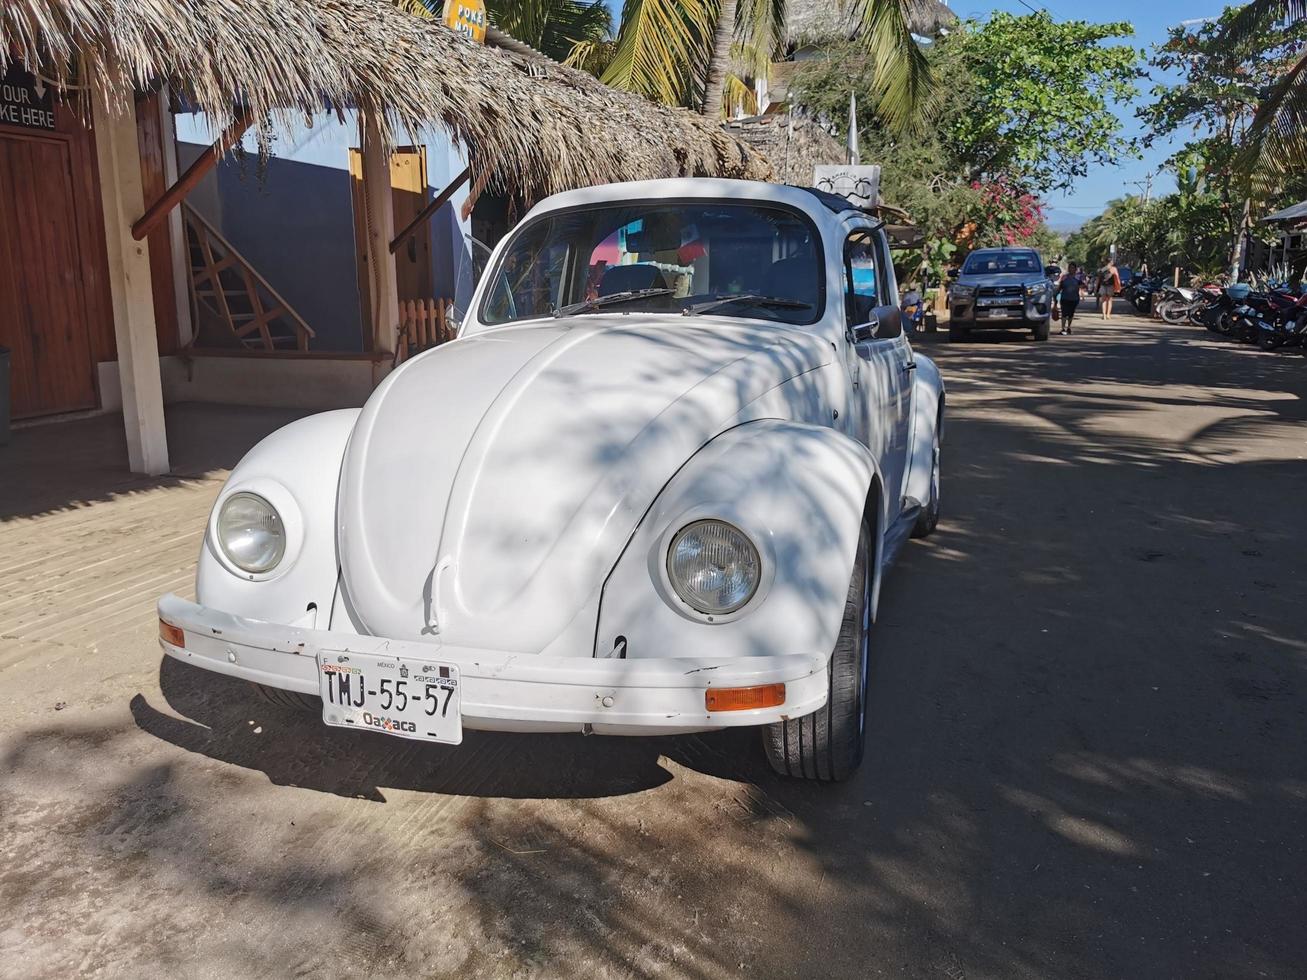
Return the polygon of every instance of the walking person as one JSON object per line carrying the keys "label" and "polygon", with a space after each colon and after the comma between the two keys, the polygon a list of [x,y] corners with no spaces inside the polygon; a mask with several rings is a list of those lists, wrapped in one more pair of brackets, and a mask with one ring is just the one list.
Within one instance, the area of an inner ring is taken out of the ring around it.
{"label": "walking person", "polygon": [[1109,255],[1103,267],[1099,269],[1097,281],[1097,294],[1100,306],[1101,318],[1105,321],[1111,319],[1113,301],[1120,288],[1120,273]]}
{"label": "walking person", "polygon": [[1072,332],[1072,323],[1085,283],[1084,277],[1077,263],[1072,262],[1065,273],[1058,279],[1055,295],[1060,310],[1061,326],[1060,334],[1069,336]]}

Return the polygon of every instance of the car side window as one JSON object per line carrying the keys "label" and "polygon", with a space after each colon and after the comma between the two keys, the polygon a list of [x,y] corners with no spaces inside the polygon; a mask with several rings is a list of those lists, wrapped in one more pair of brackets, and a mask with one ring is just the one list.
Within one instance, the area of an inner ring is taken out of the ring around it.
{"label": "car side window", "polygon": [[866,322],[872,310],[882,303],[880,298],[883,294],[882,279],[875,236],[865,231],[856,231],[847,238],[844,251],[846,323],[850,326]]}

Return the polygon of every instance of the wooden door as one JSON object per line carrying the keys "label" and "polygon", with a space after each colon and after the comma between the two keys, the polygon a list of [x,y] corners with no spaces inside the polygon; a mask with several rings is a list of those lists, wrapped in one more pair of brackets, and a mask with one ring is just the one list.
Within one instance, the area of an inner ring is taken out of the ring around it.
{"label": "wooden door", "polygon": [[67,138],[6,131],[0,134],[0,345],[11,349],[11,409],[15,418],[94,408],[97,404],[95,360],[92,353],[83,261],[80,249],[70,144]]}

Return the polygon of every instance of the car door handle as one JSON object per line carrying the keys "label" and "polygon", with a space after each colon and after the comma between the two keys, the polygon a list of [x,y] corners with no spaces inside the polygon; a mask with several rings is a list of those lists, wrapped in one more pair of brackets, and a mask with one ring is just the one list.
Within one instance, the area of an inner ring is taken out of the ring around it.
{"label": "car door handle", "polygon": [[905,372],[909,372],[917,370],[917,365],[914,360],[905,364],[902,369]]}

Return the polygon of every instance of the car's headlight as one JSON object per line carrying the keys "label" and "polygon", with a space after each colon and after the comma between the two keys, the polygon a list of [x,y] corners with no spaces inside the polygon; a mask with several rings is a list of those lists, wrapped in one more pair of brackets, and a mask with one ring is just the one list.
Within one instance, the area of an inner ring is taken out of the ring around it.
{"label": "car's headlight", "polygon": [[286,534],[282,520],[276,509],[264,497],[248,492],[236,492],[224,501],[215,524],[219,546],[228,559],[240,569],[253,574],[263,573],[275,568],[285,554]]}
{"label": "car's headlight", "polygon": [[959,297],[971,297],[974,293],[974,287],[970,285],[954,284],[951,289],[952,295]]}
{"label": "car's headlight", "polygon": [[709,519],[695,521],[680,530],[672,539],[667,556],[667,569],[669,580],[678,596],[696,611],[709,615],[723,615],[736,611],[746,604],[757,591],[761,575],[761,563],[758,550],[743,532],[727,522]]}

